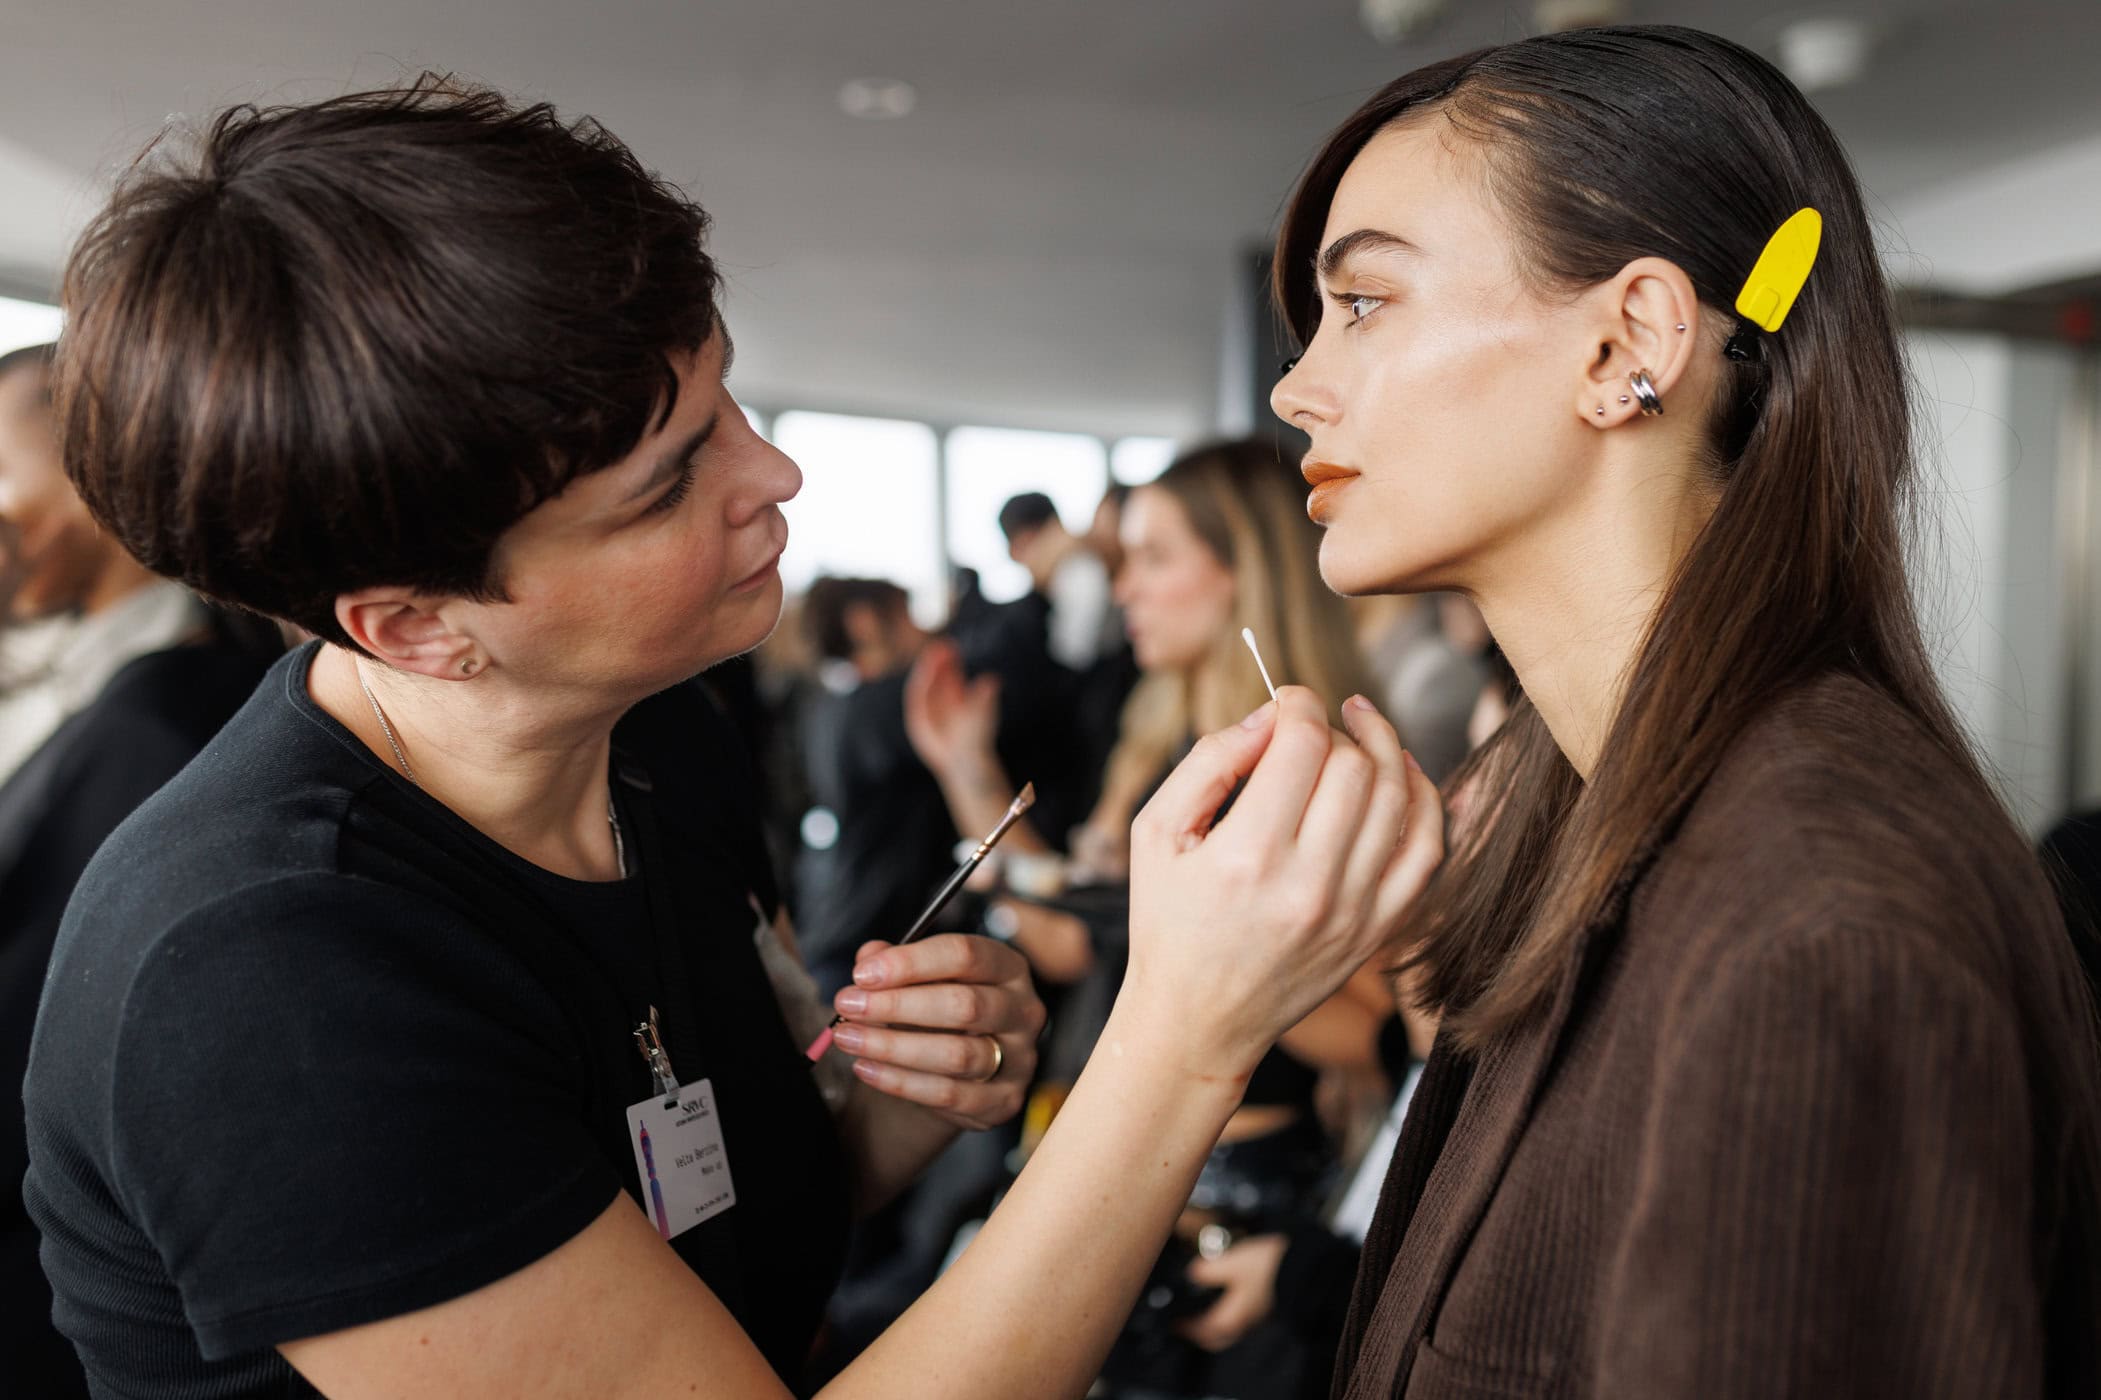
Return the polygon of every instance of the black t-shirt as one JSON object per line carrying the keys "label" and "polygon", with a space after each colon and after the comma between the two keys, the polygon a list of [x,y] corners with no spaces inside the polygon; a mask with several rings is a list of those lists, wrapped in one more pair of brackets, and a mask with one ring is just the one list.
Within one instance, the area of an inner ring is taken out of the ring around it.
{"label": "black t-shirt", "polygon": [[24,1188],[56,1296],[56,1323],[79,1347],[97,1394],[145,1399],[313,1395],[273,1346],[437,1304],[496,1281],[568,1241],[624,1190],[640,1202],[624,1110],[652,1093],[631,1029],[654,1004],[679,1080],[712,1079],[737,1205],[671,1241],[787,1377],[799,1371],[842,1258],[848,1219],[844,1162],[832,1125],[757,958],[752,900],[775,901],[740,745],[694,685],[640,703],[615,729],[616,798],[641,875],[609,886],[566,880],[506,852],[382,764],[306,695],[311,646],[286,658],[201,756],[122,824],[86,870],[59,935],[24,1083],[31,1167]]}

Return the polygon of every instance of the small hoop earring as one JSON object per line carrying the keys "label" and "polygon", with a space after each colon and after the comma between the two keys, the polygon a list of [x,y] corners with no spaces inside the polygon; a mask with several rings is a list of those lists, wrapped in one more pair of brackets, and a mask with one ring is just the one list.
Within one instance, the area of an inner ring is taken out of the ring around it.
{"label": "small hoop earring", "polygon": [[1632,373],[1629,377],[1634,398],[1639,402],[1642,416],[1661,416],[1664,411],[1663,403],[1653,384],[1648,370],[1644,367]]}

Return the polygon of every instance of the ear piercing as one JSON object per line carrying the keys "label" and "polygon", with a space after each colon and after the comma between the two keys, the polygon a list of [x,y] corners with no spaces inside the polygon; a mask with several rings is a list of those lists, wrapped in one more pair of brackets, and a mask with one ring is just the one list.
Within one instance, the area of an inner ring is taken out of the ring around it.
{"label": "ear piercing", "polygon": [[1677,332],[1684,333],[1687,329],[1687,325],[1684,323],[1678,323],[1675,328]]}
{"label": "ear piercing", "polygon": [[476,663],[471,657],[462,660],[460,667],[461,674],[464,676],[473,674],[476,668]]}
{"label": "ear piercing", "polygon": [[1651,380],[1649,371],[1644,367],[1633,372],[1629,377],[1633,397],[1639,402],[1640,411],[1643,416],[1661,416],[1664,411],[1663,403]]}

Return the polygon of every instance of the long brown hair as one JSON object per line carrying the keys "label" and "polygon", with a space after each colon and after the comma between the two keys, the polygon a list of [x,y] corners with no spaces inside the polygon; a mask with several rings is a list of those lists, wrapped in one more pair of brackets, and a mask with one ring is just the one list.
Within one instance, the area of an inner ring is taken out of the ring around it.
{"label": "long brown hair", "polygon": [[1788,321],[1724,374],[1709,418],[1706,460],[1719,502],[1667,587],[1590,781],[1580,779],[1528,701],[1451,781],[1470,786],[1470,810],[1446,863],[1410,919],[1423,995],[1464,1043],[1477,1045],[1535,1015],[1569,971],[1581,936],[1750,723],[1781,693],[1822,672],[1849,671],[1894,699],[1974,782],[1977,809],[2015,834],[1935,681],[1907,582],[1904,543],[1914,507],[1911,423],[1897,325],[1855,176],[1828,125],[1774,66],[1731,42],[1693,30],[1645,27],[1575,31],[1534,38],[1433,64],[1386,86],[1336,131],[1308,168],[1288,210],[1275,255],[1275,296],[1301,342],[1311,341],[1320,313],[1312,267],[1331,201],[1346,168],[1373,136],[1400,120],[1443,120],[1479,157],[1492,195],[1511,219],[1528,277],[1545,293],[1603,283],[1637,257],[1663,256],[1685,271],[1707,309],[1724,319],[1769,236],[1797,209],[1813,205],[1825,219],[1821,256]]}
{"label": "long brown hair", "polygon": [[1229,723],[1267,700],[1267,692],[1239,634],[1242,627],[1253,629],[1276,680],[1309,686],[1334,705],[1354,694],[1376,695],[1345,604],[1322,584],[1318,569],[1319,531],[1305,515],[1303,487],[1294,468],[1280,460],[1275,446],[1249,439],[1198,446],[1177,458],[1146,490],[1166,493],[1181,507],[1198,539],[1235,577],[1232,621],[1192,669],[1145,677],[1126,704],[1119,742],[1111,757],[1095,819],[1101,823],[1127,824],[1138,799],[1192,733]]}

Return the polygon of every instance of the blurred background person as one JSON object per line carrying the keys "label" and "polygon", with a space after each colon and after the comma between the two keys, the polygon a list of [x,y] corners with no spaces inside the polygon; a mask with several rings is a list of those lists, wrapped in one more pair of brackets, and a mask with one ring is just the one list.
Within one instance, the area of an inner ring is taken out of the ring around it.
{"label": "blurred background person", "polygon": [[1076,537],[1064,524],[1048,494],[1027,491],[1008,500],[998,512],[998,524],[1007,541],[1010,557],[1028,571],[1033,587],[1049,604],[1048,649],[1053,660],[1075,672],[1084,672],[1122,639],[1116,635],[1109,564],[1097,554],[1090,535]]}
{"label": "blurred background person", "polygon": [[[1253,629],[1276,681],[1308,685],[1332,703],[1377,689],[1356,646],[1346,605],[1320,583],[1315,561],[1320,536],[1303,511],[1302,488],[1270,444],[1233,440],[1192,449],[1129,497],[1122,514],[1123,563],[1114,587],[1143,677],[1124,710],[1122,737],[1108,763],[1100,802],[1075,840],[1073,880],[1095,886],[1084,915],[1059,909],[1059,899],[1000,899],[989,925],[1028,955],[1041,980],[1061,986],[1042,1069],[1045,1080],[1068,1080],[1088,1053],[1123,975],[1127,937],[1114,891],[1126,874],[1130,820],[1200,733],[1260,705],[1268,695],[1240,633]],[[1375,969],[1308,1016],[1263,1061],[1199,1180],[1181,1231],[1104,1374],[1114,1393],[1268,1400],[1325,1390],[1327,1356],[1320,1344],[1283,1321],[1252,1324],[1215,1353],[1179,1336],[1175,1325],[1207,1302],[1185,1273],[1205,1226],[1256,1233],[1306,1221],[1332,1183],[1339,1156],[1316,1113],[1316,1088],[1324,1071],[1375,1071],[1378,1030],[1392,1003]],[[1013,782],[996,756],[995,690],[967,679],[953,651],[934,646],[923,655],[906,690],[906,730],[946,794],[958,829],[973,830],[996,821]],[[1004,849],[1008,866],[1048,849],[1034,830],[1016,830]]]}
{"label": "blurred background person", "polygon": [[815,581],[801,602],[800,624],[809,646],[822,663],[820,687],[802,710],[802,756],[812,803],[803,820],[803,848],[795,873],[799,942],[812,975],[826,999],[850,980],[855,951],[865,940],[895,936],[908,926],[953,866],[957,836],[939,787],[906,738],[903,699],[906,677],[928,638],[912,619],[906,591],[884,579],[824,578]]}
{"label": "blurred background person", "polygon": [[[276,650],[277,632],[267,624],[207,607],[185,588],[148,572],[96,525],[63,471],[51,411],[49,376],[54,347],[36,346],[0,355],[0,527],[8,541],[4,611],[0,616],[0,1082],[17,1098],[45,969],[65,903],[88,860],[117,823],[194,756],[251,693]],[[59,1398],[87,1394],[78,1357],[50,1324],[51,1292],[37,1260],[37,1234],[15,1189],[0,1195],[0,1354],[15,1394]],[[20,1106],[0,1119],[0,1178],[18,1183],[28,1163]]]}
{"label": "blurred background person", "polygon": [[1488,674],[1475,655],[1456,646],[1441,626],[1441,600],[1435,596],[1383,595],[1350,600],[1360,643],[1372,672],[1384,682],[1382,697],[1386,710],[1409,737],[1410,750],[1433,781],[1441,783],[1469,751],[1468,727]]}

